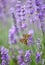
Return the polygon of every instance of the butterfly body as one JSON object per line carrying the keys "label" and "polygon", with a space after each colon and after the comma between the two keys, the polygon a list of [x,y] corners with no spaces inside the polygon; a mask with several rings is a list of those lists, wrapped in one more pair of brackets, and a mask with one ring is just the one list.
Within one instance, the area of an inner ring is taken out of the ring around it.
{"label": "butterfly body", "polygon": [[28,38],[32,35],[28,34],[23,34],[23,38],[20,39],[20,43],[21,42],[27,45],[27,42]]}

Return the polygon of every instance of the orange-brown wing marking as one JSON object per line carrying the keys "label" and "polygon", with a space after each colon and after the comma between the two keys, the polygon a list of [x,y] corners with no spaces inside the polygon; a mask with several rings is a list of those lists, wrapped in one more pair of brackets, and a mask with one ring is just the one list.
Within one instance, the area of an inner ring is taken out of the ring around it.
{"label": "orange-brown wing marking", "polygon": [[28,34],[23,34],[23,38],[19,40],[21,41],[19,42],[21,42],[27,45],[27,42],[28,38],[32,35]]}
{"label": "orange-brown wing marking", "polygon": [[21,42],[27,45],[27,40],[25,39],[20,39],[20,43]]}
{"label": "orange-brown wing marking", "polygon": [[26,40],[27,39],[32,35],[28,34],[23,34],[23,36]]}

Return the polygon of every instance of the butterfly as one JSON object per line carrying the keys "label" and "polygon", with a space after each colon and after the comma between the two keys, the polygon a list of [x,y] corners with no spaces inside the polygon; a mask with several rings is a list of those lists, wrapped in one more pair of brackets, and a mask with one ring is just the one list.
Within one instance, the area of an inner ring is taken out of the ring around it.
{"label": "butterfly", "polygon": [[30,34],[23,34],[23,36],[26,40],[27,39],[32,35]]}
{"label": "butterfly", "polygon": [[19,40],[21,41],[19,42],[21,42],[27,45],[27,40],[23,38]]}
{"label": "butterfly", "polygon": [[20,39],[20,43],[21,42],[27,45],[27,41],[30,36],[32,35],[30,34],[23,34],[23,38]]}

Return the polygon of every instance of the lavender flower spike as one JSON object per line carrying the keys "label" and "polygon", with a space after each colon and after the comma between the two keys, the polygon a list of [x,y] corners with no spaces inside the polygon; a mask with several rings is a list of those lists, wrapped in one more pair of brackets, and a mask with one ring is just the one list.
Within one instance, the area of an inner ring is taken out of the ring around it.
{"label": "lavender flower spike", "polygon": [[31,58],[30,60],[31,53],[30,50],[27,50],[25,56],[25,62],[30,62]]}
{"label": "lavender flower spike", "polygon": [[41,58],[41,54],[42,53],[38,52],[36,54],[36,62],[40,62]]}
{"label": "lavender flower spike", "polygon": [[2,47],[1,48],[1,61],[2,59],[1,65],[9,65],[9,59],[8,50],[6,48]]}

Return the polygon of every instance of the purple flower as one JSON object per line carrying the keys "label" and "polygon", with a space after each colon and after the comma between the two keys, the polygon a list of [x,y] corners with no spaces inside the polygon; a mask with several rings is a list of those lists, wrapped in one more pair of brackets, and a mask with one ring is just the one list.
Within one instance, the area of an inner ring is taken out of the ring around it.
{"label": "purple flower", "polygon": [[1,61],[2,59],[1,65],[9,65],[9,59],[8,50],[6,48],[2,47],[1,48]]}
{"label": "purple flower", "polygon": [[44,14],[42,10],[38,15],[40,22],[42,31],[43,35],[45,31],[45,27],[44,18]]}
{"label": "purple flower", "polygon": [[21,65],[26,65],[26,63],[24,62],[22,62]]}
{"label": "purple flower", "polygon": [[30,36],[27,41],[28,45],[28,46],[33,45],[34,45],[34,41],[33,36]]}
{"label": "purple flower", "polygon": [[42,12],[40,12],[39,15],[38,15],[40,20],[43,20],[44,16]]}
{"label": "purple flower", "polygon": [[23,23],[25,24],[22,24],[21,28],[23,29],[27,28],[27,24]]}
{"label": "purple flower", "polygon": [[36,6],[37,10],[38,15],[42,10],[42,1],[36,0],[35,1]]}
{"label": "purple flower", "polygon": [[26,16],[25,4],[22,8],[21,6],[21,21],[25,21],[26,19],[25,14]]}
{"label": "purple flower", "polygon": [[17,58],[18,64],[21,64],[24,60],[23,56],[22,55],[18,55]]}
{"label": "purple flower", "polygon": [[16,11],[16,18],[19,17],[17,18],[21,20],[18,22],[22,21],[25,21],[26,17],[25,19],[26,12],[25,9],[25,5],[22,7],[21,5],[19,9],[17,6]]}
{"label": "purple flower", "polygon": [[42,53],[38,52],[36,54],[36,62],[40,62],[41,58],[41,54]]}
{"label": "purple flower", "polygon": [[15,43],[16,43],[15,35],[16,29],[15,31],[15,26],[11,26],[13,27],[9,30],[9,36],[8,34],[9,42],[10,44]]}
{"label": "purple flower", "polygon": [[37,13],[40,13],[41,9],[40,5],[38,8],[37,6]]}
{"label": "purple flower", "polygon": [[[45,7],[43,8],[43,4],[42,4],[42,1],[39,1],[39,0],[35,0],[36,3],[36,6],[37,6],[37,14],[40,21],[42,32],[44,34],[45,31],[45,24],[44,24],[44,10],[45,10]],[[44,9],[44,10],[43,9]]]}
{"label": "purple flower", "polygon": [[[16,4],[16,14],[15,12],[16,16],[17,22],[20,21],[21,14],[20,16],[21,8],[21,1],[18,0]],[[18,18],[18,19],[17,20],[17,18]]]}
{"label": "purple flower", "polygon": [[19,50],[18,53],[21,55],[23,55],[24,51],[23,53],[23,50]]}
{"label": "purple flower", "polygon": [[42,3],[40,0],[35,0],[36,6],[40,6]]}
{"label": "purple flower", "polygon": [[23,51],[22,53],[22,49],[19,53],[19,55],[17,57],[17,61],[19,65],[28,65],[26,64],[30,63],[31,59],[30,57],[31,55],[31,51],[30,50],[26,50],[25,55]]}
{"label": "purple flower", "polygon": [[31,58],[30,60],[31,53],[30,50],[27,50],[25,54],[25,62],[30,62]]}
{"label": "purple flower", "polygon": [[11,14],[14,13],[14,8],[12,7],[11,6],[10,11]]}
{"label": "purple flower", "polygon": [[5,0],[1,0],[3,7],[5,8],[7,4],[7,1]]}
{"label": "purple flower", "polygon": [[26,5],[28,6],[26,6],[27,12],[27,13],[32,14],[34,13],[33,6],[32,0],[28,0]]}
{"label": "purple flower", "polygon": [[42,9],[44,14],[45,14],[45,5],[42,5]]}
{"label": "purple flower", "polygon": [[33,36],[34,34],[34,30],[32,29],[30,30],[29,30],[28,34],[32,35]]}
{"label": "purple flower", "polygon": [[18,35],[19,35],[18,27],[17,26],[17,22],[15,14],[14,10],[15,11],[13,7],[11,9],[10,7],[10,12],[11,12],[14,24],[17,36]]}
{"label": "purple flower", "polygon": [[21,1],[17,1],[16,6],[16,16],[17,24],[19,24],[19,30],[22,31],[22,22],[26,20],[26,19],[25,15],[26,17],[25,5],[23,6],[21,5]]}

